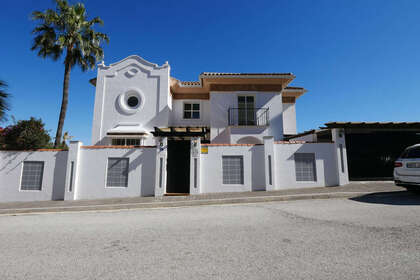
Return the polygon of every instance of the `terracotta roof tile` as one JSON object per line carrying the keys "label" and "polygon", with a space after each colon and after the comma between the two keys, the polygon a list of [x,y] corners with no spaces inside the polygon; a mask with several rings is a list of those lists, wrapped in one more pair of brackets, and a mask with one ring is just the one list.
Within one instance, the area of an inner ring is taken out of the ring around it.
{"label": "terracotta roof tile", "polygon": [[233,75],[250,76],[254,76],[258,75],[265,76],[271,76],[280,75],[278,76],[287,75],[294,75],[291,73],[234,73],[212,72],[203,72],[199,75],[202,76],[226,76]]}
{"label": "terracotta roof tile", "polygon": [[301,90],[305,90],[303,89],[305,88],[301,87],[288,86],[284,89],[292,89]]}
{"label": "terracotta roof tile", "polygon": [[198,81],[181,81],[182,84],[187,84],[198,85],[201,83]]}

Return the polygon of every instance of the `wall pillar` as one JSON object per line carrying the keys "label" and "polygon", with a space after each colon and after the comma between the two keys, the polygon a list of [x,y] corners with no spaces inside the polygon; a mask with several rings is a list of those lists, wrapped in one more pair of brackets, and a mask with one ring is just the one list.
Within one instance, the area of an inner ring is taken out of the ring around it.
{"label": "wall pillar", "polygon": [[162,196],[166,193],[166,189],[167,169],[166,171],[167,163],[167,137],[159,137],[157,138],[156,139],[156,160],[155,193],[154,192],[155,197],[158,197]]}
{"label": "wall pillar", "polygon": [[270,191],[275,190],[276,182],[275,162],[274,143],[274,137],[272,136],[265,136],[263,137],[264,145],[264,159],[265,185],[265,189],[266,191]]}
{"label": "wall pillar", "polygon": [[199,137],[192,137],[191,140],[190,164],[190,194],[198,194],[202,191],[200,191],[201,181],[201,166],[200,162],[201,156],[201,138]]}
{"label": "wall pillar", "polygon": [[81,147],[83,143],[79,141],[70,141],[67,161],[66,170],[65,190],[64,193],[64,200],[77,200],[78,185],[79,179],[79,174],[81,162]]}
{"label": "wall pillar", "polygon": [[332,140],[334,143],[334,154],[336,162],[337,170],[337,185],[344,185],[349,183],[348,169],[347,154],[346,150],[345,133],[344,129],[336,128],[332,129],[331,128]]}

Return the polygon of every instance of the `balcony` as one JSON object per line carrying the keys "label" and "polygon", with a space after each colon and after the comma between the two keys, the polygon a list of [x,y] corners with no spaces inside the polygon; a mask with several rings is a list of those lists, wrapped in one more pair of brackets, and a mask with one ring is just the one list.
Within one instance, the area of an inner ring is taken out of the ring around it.
{"label": "balcony", "polygon": [[228,108],[228,125],[231,126],[269,126],[269,108]]}

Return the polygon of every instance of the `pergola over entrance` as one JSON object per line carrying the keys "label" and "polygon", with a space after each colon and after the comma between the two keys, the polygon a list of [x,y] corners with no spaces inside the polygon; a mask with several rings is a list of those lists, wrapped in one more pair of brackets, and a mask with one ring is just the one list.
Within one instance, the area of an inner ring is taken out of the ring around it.
{"label": "pergola over entrance", "polygon": [[204,143],[209,142],[210,136],[210,128],[208,127],[181,127],[177,126],[179,127],[163,127],[165,128],[154,127],[154,131],[150,133],[152,133],[155,137],[168,137],[168,139],[175,140],[188,140],[192,138],[193,137],[200,137],[202,142]]}

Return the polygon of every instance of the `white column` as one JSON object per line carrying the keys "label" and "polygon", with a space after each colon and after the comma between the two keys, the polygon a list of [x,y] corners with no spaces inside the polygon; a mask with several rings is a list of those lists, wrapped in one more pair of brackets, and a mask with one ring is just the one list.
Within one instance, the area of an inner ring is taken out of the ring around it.
{"label": "white column", "polygon": [[65,185],[64,200],[76,200],[77,196],[79,176],[79,172],[81,163],[81,147],[83,143],[79,141],[71,141],[69,145],[67,164]]}
{"label": "white column", "polygon": [[156,165],[155,188],[155,197],[163,196],[166,192],[166,183],[167,173],[166,169],[167,163],[167,138],[165,137],[160,137],[156,138],[156,151],[157,149],[156,158]]}
{"label": "white column", "polygon": [[200,193],[200,189],[201,183],[200,185],[201,175],[200,161],[201,157],[201,141],[200,137],[193,137],[191,140],[190,164],[190,194],[198,194]]}
{"label": "white column", "polygon": [[340,185],[344,185],[349,183],[348,171],[347,156],[346,148],[345,135],[344,129],[335,128],[331,130],[332,136],[332,140],[334,143],[334,152],[336,161],[337,171],[337,184]]}
{"label": "white column", "polygon": [[266,191],[276,190],[275,189],[276,183],[275,164],[274,142],[274,137],[272,136],[265,136],[263,137],[264,145],[264,161],[265,183],[265,187]]}

